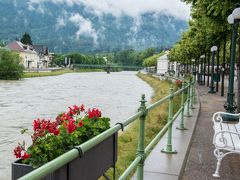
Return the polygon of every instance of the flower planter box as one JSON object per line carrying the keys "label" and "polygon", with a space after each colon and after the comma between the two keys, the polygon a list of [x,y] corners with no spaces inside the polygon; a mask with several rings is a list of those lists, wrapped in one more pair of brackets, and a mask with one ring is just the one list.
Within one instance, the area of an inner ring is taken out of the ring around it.
{"label": "flower planter box", "polygon": [[[82,158],[79,157],[52,173],[45,177],[44,180],[80,180],[78,179],[85,180],[93,180],[97,179],[101,176],[110,168],[114,166],[117,160],[117,133],[116,133],[91,149],[84,154]],[[12,180],[15,180],[34,170],[32,166],[27,165],[21,163],[21,160],[12,163]]]}

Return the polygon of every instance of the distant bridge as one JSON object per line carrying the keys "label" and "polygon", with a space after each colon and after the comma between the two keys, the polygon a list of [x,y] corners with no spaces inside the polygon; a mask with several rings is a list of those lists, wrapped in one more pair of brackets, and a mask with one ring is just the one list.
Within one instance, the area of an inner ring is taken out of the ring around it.
{"label": "distant bridge", "polygon": [[118,69],[129,70],[135,70],[137,71],[144,68],[143,66],[125,66],[110,64],[104,64],[106,65],[102,64],[97,65],[89,64],[73,64],[73,67],[76,68],[91,68],[104,69],[108,72],[112,71],[111,70],[113,71]]}

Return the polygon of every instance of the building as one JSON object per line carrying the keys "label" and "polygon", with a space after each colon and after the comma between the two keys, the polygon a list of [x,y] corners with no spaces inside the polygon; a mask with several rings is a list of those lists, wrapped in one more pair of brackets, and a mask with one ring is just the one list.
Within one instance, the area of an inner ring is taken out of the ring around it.
{"label": "building", "polygon": [[176,73],[177,71],[177,63],[175,62],[170,62],[168,58],[167,53],[161,56],[157,59],[157,74],[160,75],[164,75],[166,73],[172,71],[170,72]]}
{"label": "building", "polygon": [[33,68],[37,68],[38,67],[39,57],[38,53],[36,52],[32,46],[23,44],[19,41],[13,41],[7,45],[7,48],[11,50],[12,51],[19,53],[20,58],[20,62],[24,65],[24,67],[29,69]]}
{"label": "building", "polygon": [[33,45],[33,49],[38,53],[39,59],[37,66],[39,68],[47,68],[49,64],[50,60],[49,51],[48,52],[48,47],[43,45]]}

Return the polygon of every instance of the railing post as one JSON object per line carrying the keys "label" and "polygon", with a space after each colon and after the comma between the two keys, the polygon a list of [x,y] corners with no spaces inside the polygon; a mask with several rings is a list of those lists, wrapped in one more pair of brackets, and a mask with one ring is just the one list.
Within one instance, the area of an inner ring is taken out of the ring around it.
{"label": "railing post", "polygon": [[169,127],[168,128],[168,136],[166,149],[162,149],[161,152],[165,153],[174,154],[172,153],[177,153],[177,151],[173,150],[172,149],[172,127],[173,121],[172,123],[173,119],[173,96],[174,98],[173,92],[173,88],[171,85],[170,90],[169,92],[171,96],[170,95],[169,104],[169,108],[168,119],[168,123],[170,123]]}
{"label": "railing post", "polygon": [[187,99],[187,113],[186,117],[191,117],[190,112],[190,105],[191,97],[190,93],[191,85],[191,80],[190,82],[189,80],[188,85],[187,92],[188,90]]}
{"label": "railing post", "polygon": [[144,143],[145,127],[145,120],[147,115],[146,104],[145,106],[146,100],[145,101],[145,96],[143,93],[141,101],[141,104],[139,110],[140,111],[144,112],[143,113],[140,117],[139,122],[140,120],[139,135],[139,139],[138,143],[137,156],[139,156],[141,157],[141,161],[139,163],[137,167],[137,179],[139,180],[143,180],[144,168],[145,155],[144,150],[145,150]]}
{"label": "railing post", "polygon": [[[175,129],[182,130],[187,130],[187,128],[185,128],[184,123],[184,111],[185,107],[184,98],[184,89],[181,94],[181,106],[182,110],[181,111],[181,119],[179,127],[178,127]],[[185,88],[186,87],[186,83],[184,81],[181,88]]]}

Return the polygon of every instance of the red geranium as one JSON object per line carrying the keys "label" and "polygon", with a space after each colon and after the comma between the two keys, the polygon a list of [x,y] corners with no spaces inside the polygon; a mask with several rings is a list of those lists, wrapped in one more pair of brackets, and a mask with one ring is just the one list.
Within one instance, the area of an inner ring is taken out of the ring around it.
{"label": "red geranium", "polygon": [[91,111],[89,108],[88,113],[88,118],[92,119],[95,118],[101,117],[101,111],[95,108],[94,107]]}
{"label": "red geranium", "polygon": [[30,153],[29,155],[26,151],[22,157],[21,157],[24,161],[24,159],[28,159],[30,157]]}
{"label": "red geranium", "polygon": [[17,158],[21,158],[21,154],[22,150],[20,146],[17,146],[14,150],[14,154],[16,157]]}
{"label": "red geranium", "polygon": [[78,124],[78,127],[82,127],[83,125],[83,121],[81,119]]}
{"label": "red geranium", "polygon": [[84,105],[82,104],[80,108],[81,113],[82,112],[85,111]]}
{"label": "red geranium", "polygon": [[182,85],[182,81],[180,80],[176,80],[176,82],[175,82],[178,87],[181,87]]}
{"label": "red geranium", "polygon": [[76,121],[72,120],[67,123],[67,129],[69,134],[70,132],[70,134],[74,131],[76,130],[77,126],[76,127],[75,122]]}
{"label": "red geranium", "polygon": [[68,108],[68,111],[60,114],[56,117],[54,121],[43,119],[35,119],[33,122],[33,133],[31,134],[26,130],[28,129],[24,129],[20,132],[31,135],[32,141],[32,145],[27,149],[25,149],[25,143],[18,145],[13,151],[16,158],[22,158],[22,163],[31,165],[34,167],[38,167],[46,163],[46,161],[50,161],[58,156],[62,155],[66,151],[70,150],[70,148],[80,144],[100,133],[104,131],[110,127],[109,118],[101,118],[101,111],[95,108],[89,110],[85,113],[85,108],[83,104],[80,106],[75,105]]}

